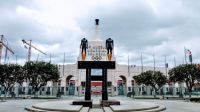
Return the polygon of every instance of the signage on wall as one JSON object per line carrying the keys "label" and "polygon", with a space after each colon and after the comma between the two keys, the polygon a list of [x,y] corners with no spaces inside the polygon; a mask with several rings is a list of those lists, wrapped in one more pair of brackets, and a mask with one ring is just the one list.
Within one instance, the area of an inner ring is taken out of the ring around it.
{"label": "signage on wall", "polygon": [[105,59],[103,58],[107,58],[106,57],[107,52],[105,46],[100,45],[94,46],[89,45],[87,51],[88,58],[91,58],[88,60],[96,61],[100,61]]}

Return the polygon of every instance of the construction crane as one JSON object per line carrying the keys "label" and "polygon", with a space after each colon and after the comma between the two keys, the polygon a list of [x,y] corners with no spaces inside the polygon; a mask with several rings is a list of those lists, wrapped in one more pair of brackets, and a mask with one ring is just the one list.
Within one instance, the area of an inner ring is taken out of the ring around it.
{"label": "construction crane", "polygon": [[[15,53],[12,51],[13,50],[8,47],[8,42],[4,37],[4,35],[0,35],[1,36],[0,45],[0,63],[1,65],[2,52],[4,46],[6,48],[5,53],[5,60],[6,62],[7,55],[7,51],[9,51],[13,54]],[[7,43],[4,42],[5,40],[6,42]]]}
{"label": "construction crane", "polygon": [[38,51],[45,55],[48,55],[42,51],[34,46],[32,44],[32,40],[30,40],[30,43],[29,43],[23,39],[22,40],[23,44],[25,44],[29,46],[29,48],[25,47],[27,46],[24,47],[28,49],[28,61],[30,61],[31,55],[31,48],[33,48]]}

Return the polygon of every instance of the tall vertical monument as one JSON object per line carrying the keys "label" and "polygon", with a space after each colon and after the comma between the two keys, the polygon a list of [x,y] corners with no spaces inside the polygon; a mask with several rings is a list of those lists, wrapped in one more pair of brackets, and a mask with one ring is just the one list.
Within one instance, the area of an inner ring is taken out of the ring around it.
{"label": "tall vertical monument", "polygon": [[[114,41],[110,38],[106,39],[106,41],[101,40],[99,33],[99,19],[95,19],[95,29],[96,31],[94,36],[91,41],[89,41],[85,38],[84,38],[81,40],[79,57],[78,58],[78,69],[86,69],[86,83],[85,96],[85,100],[83,105],[87,106],[91,104],[92,104],[91,95],[91,69],[97,69],[102,71],[102,77],[99,77],[102,82],[102,100],[101,104],[104,106],[114,103],[108,100],[107,83],[107,70],[110,69],[115,69],[116,63],[115,65],[114,48]],[[119,104],[119,102],[118,102],[114,104]],[[75,105],[77,103],[76,101]]]}

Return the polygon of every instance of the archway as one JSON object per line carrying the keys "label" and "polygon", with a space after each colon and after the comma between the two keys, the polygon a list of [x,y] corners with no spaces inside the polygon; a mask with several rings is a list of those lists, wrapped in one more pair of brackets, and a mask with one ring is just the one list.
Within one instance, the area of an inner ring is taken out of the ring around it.
{"label": "archway", "polygon": [[75,95],[75,80],[73,75],[70,75],[66,77],[66,91],[68,95]]}
{"label": "archway", "polygon": [[126,85],[127,80],[125,76],[121,75],[120,75],[117,81],[118,93],[118,95],[126,95],[126,90],[127,92],[126,88],[127,90]]}

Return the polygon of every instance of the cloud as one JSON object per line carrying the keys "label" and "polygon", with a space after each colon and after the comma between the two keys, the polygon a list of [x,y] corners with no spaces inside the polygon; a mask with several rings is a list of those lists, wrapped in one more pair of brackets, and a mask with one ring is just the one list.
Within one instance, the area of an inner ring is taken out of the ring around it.
{"label": "cloud", "polygon": [[[194,62],[199,62],[198,57],[200,54],[198,47],[200,23],[199,22],[200,17],[199,10],[200,2],[192,0],[166,0],[135,0],[131,1],[127,0],[109,0],[111,1],[103,0],[83,1],[79,0],[75,1],[57,0],[31,0],[27,1],[15,0],[16,1],[8,0],[6,1],[0,0],[0,13],[3,15],[0,19],[0,32],[5,35],[6,38],[9,42],[9,46],[15,51],[18,56],[19,63],[24,63],[26,59],[27,51],[21,41],[22,38],[26,40],[32,40],[32,44],[48,54],[47,56],[41,54],[37,51],[33,49],[32,52],[32,59],[36,60],[39,53],[39,60],[49,61],[51,53],[53,63],[63,63],[63,56],[64,52],[68,54],[67,63],[75,63],[78,55],[80,41],[84,36],[90,40],[94,34],[95,28],[94,23],[94,19],[99,18],[100,20],[100,30],[103,41],[104,40],[110,37],[114,39],[115,45],[115,53],[118,63],[127,63],[127,56],[130,55],[131,64],[140,65],[141,51],[143,54],[144,65],[152,66],[153,61],[152,54],[155,53],[156,63],[157,66],[164,66],[164,57],[167,56],[167,60],[170,66],[174,66],[174,56],[178,64],[183,63],[184,58],[183,49],[184,46],[192,50]],[[11,61],[15,62],[15,57],[10,55]]]}

